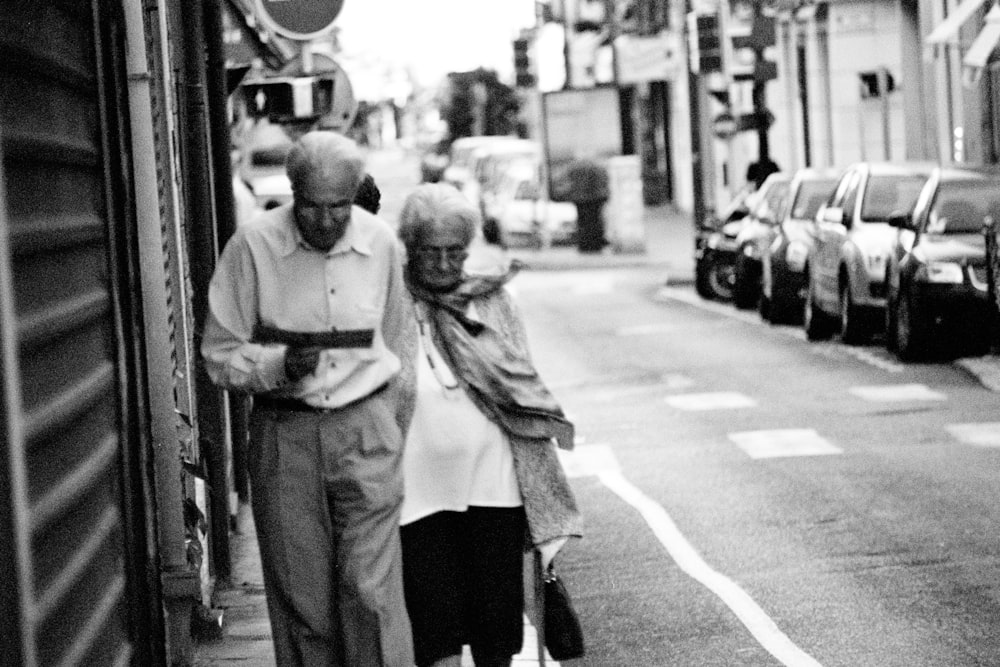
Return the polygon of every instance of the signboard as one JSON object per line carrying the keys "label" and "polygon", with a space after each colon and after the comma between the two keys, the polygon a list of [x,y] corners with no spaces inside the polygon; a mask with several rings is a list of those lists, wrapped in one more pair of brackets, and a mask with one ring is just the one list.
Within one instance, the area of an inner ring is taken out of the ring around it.
{"label": "signboard", "polygon": [[615,40],[615,53],[617,60],[619,83],[630,84],[654,81],[672,81],[677,79],[681,64],[679,41],[677,34],[669,31],[664,31],[654,36],[622,35]]}
{"label": "signboard", "polygon": [[545,145],[550,191],[555,195],[559,189],[552,186],[575,158],[590,158],[603,161],[622,152],[621,115],[617,88],[608,86],[585,89],[546,92],[542,98],[542,122],[545,129]]}
{"label": "signboard", "polygon": [[308,41],[329,33],[335,20],[342,8],[344,0],[256,0],[257,14],[265,26],[279,34],[293,40]]}

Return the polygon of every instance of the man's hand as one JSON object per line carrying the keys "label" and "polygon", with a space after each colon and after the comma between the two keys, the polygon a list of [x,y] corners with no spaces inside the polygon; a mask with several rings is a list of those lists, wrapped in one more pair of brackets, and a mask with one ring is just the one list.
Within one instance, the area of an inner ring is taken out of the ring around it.
{"label": "man's hand", "polygon": [[286,352],[284,364],[285,373],[289,380],[293,381],[298,381],[315,370],[319,361],[319,355],[323,348],[315,346],[301,347],[293,347],[289,346]]}

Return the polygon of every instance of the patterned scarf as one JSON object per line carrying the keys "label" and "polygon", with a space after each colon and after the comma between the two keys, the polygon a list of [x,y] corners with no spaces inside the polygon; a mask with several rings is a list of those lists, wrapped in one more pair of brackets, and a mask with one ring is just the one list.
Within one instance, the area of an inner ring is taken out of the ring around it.
{"label": "patterned scarf", "polygon": [[454,375],[458,378],[477,407],[510,435],[537,440],[555,438],[562,449],[573,449],[574,427],[567,419],[550,391],[546,388],[526,353],[501,332],[486,324],[471,319],[466,314],[470,301],[494,294],[516,275],[521,266],[514,264],[505,274],[497,276],[465,276],[461,284],[452,291],[444,293],[430,292],[408,279],[408,287],[414,298],[427,306],[428,315],[433,325],[433,340]]}

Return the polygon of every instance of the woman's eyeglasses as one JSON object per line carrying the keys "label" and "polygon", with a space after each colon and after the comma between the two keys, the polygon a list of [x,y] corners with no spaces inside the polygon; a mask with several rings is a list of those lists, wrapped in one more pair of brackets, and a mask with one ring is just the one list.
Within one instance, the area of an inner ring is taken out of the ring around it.
{"label": "woman's eyeglasses", "polygon": [[423,261],[438,261],[442,256],[450,263],[457,263],[465,260],[468,256],[468,252],[464,246],[418,246],[414,251],[417,258]]}

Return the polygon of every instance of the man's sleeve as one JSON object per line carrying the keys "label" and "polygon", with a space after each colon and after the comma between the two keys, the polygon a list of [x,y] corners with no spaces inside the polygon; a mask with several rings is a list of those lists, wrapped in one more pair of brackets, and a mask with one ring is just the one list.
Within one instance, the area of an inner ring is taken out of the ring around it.
{"label": "man's sleeve", "polygon": [[230,240],[218,261],[209,288],[209,311],[206,319],[201,349],[208,373],[213,382],[226,389],[248,393],[261,393],[285,386],[288,382],[284,372],[285,347],[278,345],[259,345],[251,342],[254,327],[258,320],[258,303],[257,272],[244,235],[238,231]]}
{"label": "man's sleeve", "polygon": [[404,250],[398,241],[392,244],[386,301],[382,324],[382,333],[386,346],[399,359],[401,366],[399,373],[392,383],[392,388],[397,422],[404,435],[408,429],[415,405],[416,375],[415,363],[417,339],[415,318],[412,311],[413,305],[405,287],[402,269],[402,257]]}

